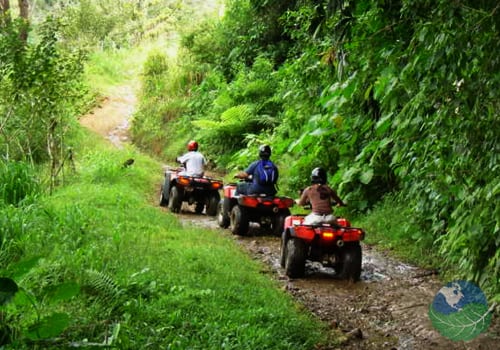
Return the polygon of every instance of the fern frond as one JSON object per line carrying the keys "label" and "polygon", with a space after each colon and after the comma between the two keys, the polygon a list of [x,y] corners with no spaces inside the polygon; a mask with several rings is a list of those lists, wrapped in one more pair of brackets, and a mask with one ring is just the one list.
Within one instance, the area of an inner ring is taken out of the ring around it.
{"label": "fern frond", "polygon": [[206,119],[201,119],[193,121],[192,120],[192,124],[197,127],[201,129],[218,129],[221,127],[221,123],[217,121]]}
{"label": "fern frond", "polygon": [[102,272],[93,270],[87,270],[85,275],[85,279],[82,288],[86,293],[93,296],[98,300],[103,303],[110,303],[117,302],[120,298],[123,293],[119,286],[118,286],[110,276]]}
{"label": "fern frond", "polygon": [[259,124],[268,127],[274,126],[278,123],[277,119],[269,115],[259,115],[257,119]]}
{"label": "fern frond", "polygon": [[246,104],[234,106],[228,109],[221,114],[221,121],[225,126],[230,125],[239,125],[240,123],[254,119],[253,111],[251,107]]}

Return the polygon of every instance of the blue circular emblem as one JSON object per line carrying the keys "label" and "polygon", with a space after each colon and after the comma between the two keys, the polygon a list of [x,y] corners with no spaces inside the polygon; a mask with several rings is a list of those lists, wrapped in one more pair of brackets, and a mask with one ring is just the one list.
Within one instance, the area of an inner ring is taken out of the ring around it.
{"label": "blue circular emblem", "polygon": [[491,322],[491,315],[485,295],[479,287],[470,281],[458,280],[447,284],[438,291],[429,309],[429,317],[434,327],[444,336],[452,340],[459,341],[465,341],[473,339],[488,328]]}

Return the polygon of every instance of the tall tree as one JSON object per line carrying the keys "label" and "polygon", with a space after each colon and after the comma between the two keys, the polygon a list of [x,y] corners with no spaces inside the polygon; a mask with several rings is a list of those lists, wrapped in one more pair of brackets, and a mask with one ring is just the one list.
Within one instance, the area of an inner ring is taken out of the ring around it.
{"label": "tall tree", "polygon": [[20,15],[21,19],[25,22],[25,25],[21,31],[20,34],[21,39],[25,42],[27,41],[28,29],[27,31],[28,24],[29,8],[29,4],[28,0],[18,0],[19,7],[20,11]]}
{"label": "tall tree", "polygon": [[[28,0],[18,0],[20,18],[25,22],[25,28],[21,31],[20,36],[23,41],[27,41],[27,32],[28,34],[27,28],[29,13],[29,4]],[[0,0],[0,27],[4,27],[11,22],[10,12],[10,0]]]}

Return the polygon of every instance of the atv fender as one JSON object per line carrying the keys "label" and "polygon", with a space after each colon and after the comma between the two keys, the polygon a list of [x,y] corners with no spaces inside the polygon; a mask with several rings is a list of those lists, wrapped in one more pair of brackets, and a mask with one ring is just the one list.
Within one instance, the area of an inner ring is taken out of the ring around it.
{"label": "atv fender", "polygon": [[286,238],[292,237],[296,237],[297,235],[296,236],[296,231],[294,227],[291,227],[287,228],[284,232],[284,237],[288,237]]}

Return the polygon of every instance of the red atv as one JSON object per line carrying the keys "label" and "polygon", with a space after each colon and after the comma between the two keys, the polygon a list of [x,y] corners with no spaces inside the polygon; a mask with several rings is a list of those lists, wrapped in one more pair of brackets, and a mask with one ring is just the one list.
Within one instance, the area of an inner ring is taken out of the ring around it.
{"label": "red atv", "polygon": [[303,277],[305,273],[305,266],[306,260],[319,262],[326,266],[333,267],[340,278],[355,281],[360,280],[362,257],[360,241],[364,239],[365,233],[362,229],[358,228],[350,227],[350,222],[344,218],[337,218],[337,224],[331,224],[307,225],[303,224],[305,215],[294,215],[286,218],[282,235],[281,244],[281,255],[280,264],[285,270],[286,275],[292,278]]}
{"label": "red atv", "polygon": [[270,229],[274,235],[279,236],[283,230],[285,218],[290,215],[290,209],[294,204],[294,199],[287,197],[271,196],[254,194],[244,195],[236,193],[237,183],[232,183],[224,186],[224,196],[220,201],[217,208],[217,220],[218,224],[221,228],[225,228],[229,227],[233,234],[243,236],[248,235],[250,222],[254,222],[259,223],[261,228]]}
{"label": "red atv", "polygon": [[207,215],[211,216],[215,216],[217,212],[217,207],[220,200],[219,190],[224,186],[222,180],[216,179],[206,176],[190,176],[182,174],[183,168],[167,169],[165,173],[165,180],[161,188],[159,206],[168,206],[171,212],[175,213],[179,213],[183,202],[187,202],[190,205],[195,204],[195,213],[200,214],[205,210]]}

